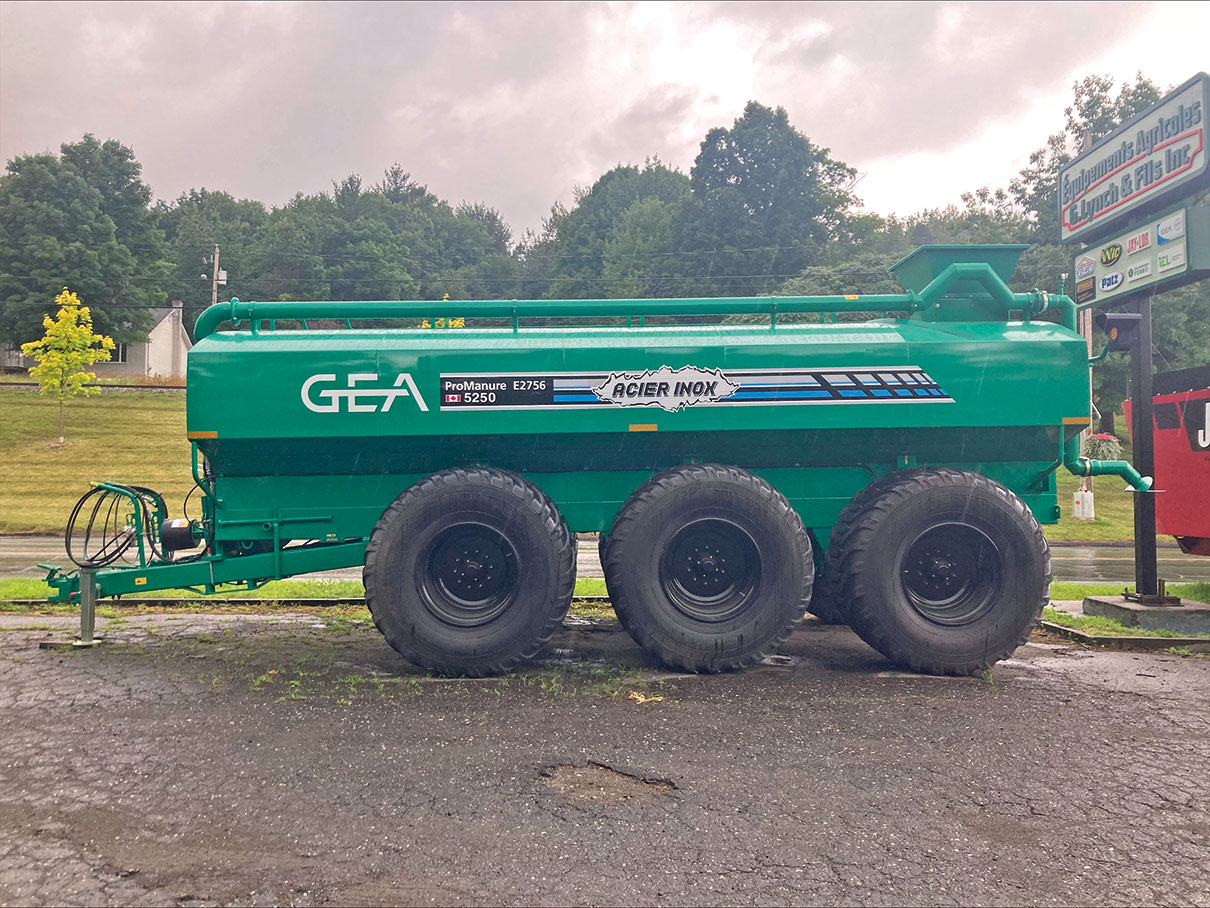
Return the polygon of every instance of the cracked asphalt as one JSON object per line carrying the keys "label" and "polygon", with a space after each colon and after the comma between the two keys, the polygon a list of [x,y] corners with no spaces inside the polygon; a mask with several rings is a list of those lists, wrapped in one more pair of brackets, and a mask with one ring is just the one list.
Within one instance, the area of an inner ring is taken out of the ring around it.
{"label": "cracked asphalt", "polygon": [[1210,905],[1210,659],[1028,644],[986,678],[942,679],[899,673],[848,631],[807,622],[770,663],[733,676],[672,676],[647,663],[613,621],[575,622],[559,633],[542,664],[499,680],[431,680],[407,666],[370,626],[336,618],[178,615],[98,621],[109,640],[93,650],[40,649],[38,643],[68,638],[70,620],[9,616],[0,620],[0,905],[652,904],[864,904]]}

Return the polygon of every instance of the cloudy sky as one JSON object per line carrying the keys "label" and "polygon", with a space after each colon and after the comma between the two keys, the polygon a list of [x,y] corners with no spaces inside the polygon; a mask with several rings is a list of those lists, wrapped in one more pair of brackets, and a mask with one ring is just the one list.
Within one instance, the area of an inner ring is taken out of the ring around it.
{"label": "cloudy sky", "polygon": [[538,225],[554,200],[570,203],[575,184],[586,185],[616,163],[640,163],[649,155],[688,172],[707,129],[731,123],[749,99],[786,107],[797,129],[863,174],[857,192],[872,211],[903,214],[956,201],[963,191],[983,185],[1002,186],[1061,123],[1073,80],[1095,72],[1129,80],[1137,70],[1166,87],[1210,68],[1210,2],[1158,3],[466,3],[0,3],[0,158],[53,149],[88,132],[132,146],[157,197],[168,200],[195,186],[278,204],[356,171],[371,183],[396,160],[443,199],[483,201],[499,209],[517,233]]}

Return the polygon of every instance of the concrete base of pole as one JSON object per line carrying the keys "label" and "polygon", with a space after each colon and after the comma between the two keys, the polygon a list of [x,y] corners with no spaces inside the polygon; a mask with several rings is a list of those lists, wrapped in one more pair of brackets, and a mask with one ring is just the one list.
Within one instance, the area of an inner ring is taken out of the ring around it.
{"label": "concrete base of pole", "polygon": [[1125,625],[1148,630],[1164,630],[1182,634],[1210,634],[1210,605],[1186,599],[1178,605],[1146,605],[1118,596],[1097,596],[1084,598],[1083,614],[1107,617]]}

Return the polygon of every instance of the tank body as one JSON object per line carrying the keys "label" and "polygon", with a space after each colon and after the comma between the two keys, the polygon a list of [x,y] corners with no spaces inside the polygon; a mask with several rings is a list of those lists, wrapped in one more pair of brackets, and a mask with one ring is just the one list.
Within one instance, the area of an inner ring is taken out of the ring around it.
{"label": "tank body", "polygon": [[789,499],[821,545],[843,506],[872,479],[905,466],[953,465],[984,474],[1018,493],[1042,523],[1058,518],[1053,474],[1064,435],[1087,424],[1088,394],[1085,342],[1067,328],[1048,322],[929,322],[916,318],[855,323],[486,329],[268,330],[215,333],[199,341],[189,354],[188,432],[205,456],[216,485],[215,539],[270,539],[274,523],[284,538],[328,540],[367,536],[390,501],[420,478],[449,467],[485,465],[522,473],[550,495],[574,531],[604,531],[627,496],[654,472],[692,461],[733,464],[760,474]]}

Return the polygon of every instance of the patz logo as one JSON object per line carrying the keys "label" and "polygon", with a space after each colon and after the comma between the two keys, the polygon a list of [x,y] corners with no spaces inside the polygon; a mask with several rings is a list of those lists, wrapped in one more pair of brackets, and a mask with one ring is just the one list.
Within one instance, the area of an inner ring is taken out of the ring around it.
{"label": "patz logo", "polygon": [[421,411],[428,412],[428,408],[411,375],[407,373],[398,373],[391,387],[356,387],[371,382],[377,382],[381,376],[375,373],[352,373],[347,375],[347,387],[317,389],[316,386],[337,382],[337,375],[333,373],[311,375],[303,384],[301,390],[302,401],[309,410],[319,413],[338,413],[343,409],[350,413],[360,413],[389,412],[395,400],[400,397],[412,397]]}
{"label": "patz logo", "polygon": [[670,412],[675,412],[686,407],[701,403],[718,401],[735,393],[739,388],[718,369],[706,370],[688,366],[675,370],[664,366],[657,370],[638,373],[614,372],[603,382],[591,389],[599,399],[622,406],[657,406]]}

